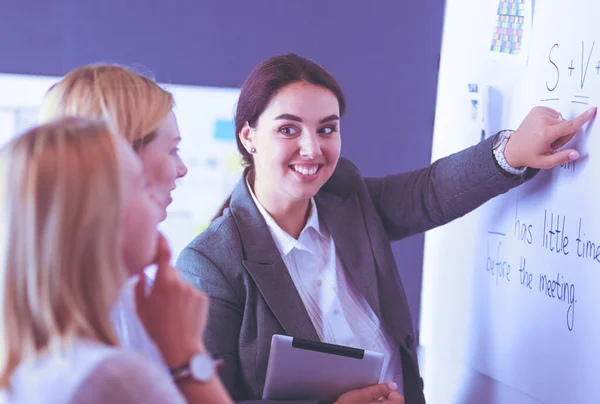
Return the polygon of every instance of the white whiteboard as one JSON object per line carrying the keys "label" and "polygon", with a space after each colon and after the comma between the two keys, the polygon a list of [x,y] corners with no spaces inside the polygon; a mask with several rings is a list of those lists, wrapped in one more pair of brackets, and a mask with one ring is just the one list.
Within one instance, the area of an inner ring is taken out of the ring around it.
{"label": "white whiteboard", "polygon": [[[428,399],[436,403],[600,403],[600,295],[594,287],[600,283],[600,191],[596,186],[600,177],[600,130],[592,124],[577,135],[573,142],[584,157],[574,164],[543,172],[527,184],[491,201],[465,217],[426,234],[420,338],[425,354],[425,386]],[[545,105],[557,109],[568,119],[600,103],[600,41],[600,3],[582,0],[560,1],[556,0],[536,1],[533,8],[533,32],[528,32],[528,49],[521,56],[501,55],[490,51],[492,26],[498,7],[498,0],[447,0],[432,160],[475,144],[481,136],[470,116],[472,95],[467,90],[469,82],[491,87],[484,97],[484,126],[488,135],[502,128],[515,128],[533,105]]]}
{"label": "white whiteboard", "polygon": [[[163,86],[174,95],[176,104],[175,109],[182,138],[180,152],[182,159],[188,168],[188,174],[177,182],[177,188],[173,193],[173,203],[169,206],[167,219],[159,225],[169,241],[175,259],[183,248],[210,223],[212,217],[229,194],[240,177],[242,169],[239,155],[236,148],[233,121],[235,106],[239,93],[239,89],[189,86],[166,84]],[[37,123],[38,108],[47,89],[61,78],[55,77],[8,74],[0,74],[0,145]]]}

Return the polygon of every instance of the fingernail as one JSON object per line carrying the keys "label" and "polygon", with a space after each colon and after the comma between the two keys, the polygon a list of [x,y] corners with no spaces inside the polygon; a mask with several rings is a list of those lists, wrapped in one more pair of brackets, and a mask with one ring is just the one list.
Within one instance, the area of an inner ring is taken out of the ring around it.
{"label": "fingernail", "polygon": [[388,386],[390,390],[391,391],[396,391],[398,387],[396,383],[394,382],[390,382],[389,381]]}
{"label": "fingernail", "polygon": [[571,151],[568,156],[570,160],[577,160],[580,156],[578,152],[576,151]]}
{"label": "fingernail", "polygon": [[586,112],[591,113],[596,113],[597,109],[597,107],[593,107],[591,108]]}

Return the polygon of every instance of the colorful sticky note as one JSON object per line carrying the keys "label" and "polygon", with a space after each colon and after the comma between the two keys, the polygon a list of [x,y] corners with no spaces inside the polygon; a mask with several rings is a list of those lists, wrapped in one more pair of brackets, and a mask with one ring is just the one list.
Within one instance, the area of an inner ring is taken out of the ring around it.
{"label": "colorful sticky note", "polygon": [[233,120],[216,120],[213,135],[215,139],[225,141],[235,141],[236,136],[235,131],[235,126]]}

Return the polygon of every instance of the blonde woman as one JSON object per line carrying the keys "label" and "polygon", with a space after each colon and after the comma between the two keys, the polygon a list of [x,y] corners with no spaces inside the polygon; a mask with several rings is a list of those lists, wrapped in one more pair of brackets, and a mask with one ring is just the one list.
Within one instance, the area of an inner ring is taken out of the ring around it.
{"label": "blonde woman", "polygon": [[[160,220],[165,220],[167,206],[172,202],[171,193],[175,188],[177,179],[185,176],[188,170],[178,155],[178,145],[181,140],[176,118],[173,112],[174,100],[172,94],[164,90],[154,81],[123,66],[104,64],[93,64],[78,68],[70,72],[50,89],[43,100],[40,117],[42,122],[65,116],[72,116],[102,118],[131,144],[141,159],[151,193],[160,210]],[[139,322],[133,304],[133,286],[131,282],[124,290],[118,304],[114,307],[112,317],[118,335],[122,345],[136,350],[160,364],[165,364],[163,359]]]}
{"label": "blonde woman", "polygon": [[172,94],[163,89],[151,79],[122,66],[105,64],[92,64],[75,69],[50,88],[43,101],[40,116],[41,123],[60,117],[67,116],[98,118],[105,120],[114,131],[122,136],[133,146],[141,160],[154,198],[159,204],[161,221],[166,218],[166,209],[172,201],[171,193],[176,187],[176,180],[186,175],[187,169],[178,154],[178,145],[181,139],[176,118],[173,112],[174,102]]}
{"label": "blonde woman", "polygon": [[200,355],[205,355],[202,339],[206,318],[206,298],[180,279],[175,269],[169,266],[169,249],[155,230],[161,214],[152,198],[139,158],[120,137],[113,136],[103,122],[68,118],[33,129],[12,141],[0,153],[0,224],[0,339],[3,343],[0,358],[0,385],[9,403],[150,403],[231,402],[221,383],[215,376],[200,384],[187,377],[175,384],[166,374],[142,357],[118,347],[118,341],[109,318],[109,313],[126,278],[139,273],[154,260],[159,265],[153,291],[150,295],[143,294],[144,283],[140,281],[136,296],[140,316],[170,367],[177,367]]}

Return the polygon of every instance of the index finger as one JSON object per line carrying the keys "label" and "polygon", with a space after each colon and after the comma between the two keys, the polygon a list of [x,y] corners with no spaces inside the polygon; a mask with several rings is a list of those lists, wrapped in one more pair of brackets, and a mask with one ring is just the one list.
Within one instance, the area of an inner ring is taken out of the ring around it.
{"label": "index finger", "polygon": [[157,244],[157,249],[155,258],[153,262],[157,265],[157,269],[155,277],[157,280],[164,276],[169,271],[170,265],[171,252],[167,242],[164,236],[159,233]]}
{"label": "index finger", "polygon": [[561,122],[553,127],[554,130],[553,137],[554,140],[567,135],[573,134],[579,130],[583,125],[595,117],[597,110],[596,106],[589,109],[583,113],[574,118],[570,120]]}
{"label": "index finger", "polygon": [[159,266],[163,265],[170,262],[171,254],[169,246],[167,241],[163,234],[159,232],[157,237],[156,254],[153,262]]}

